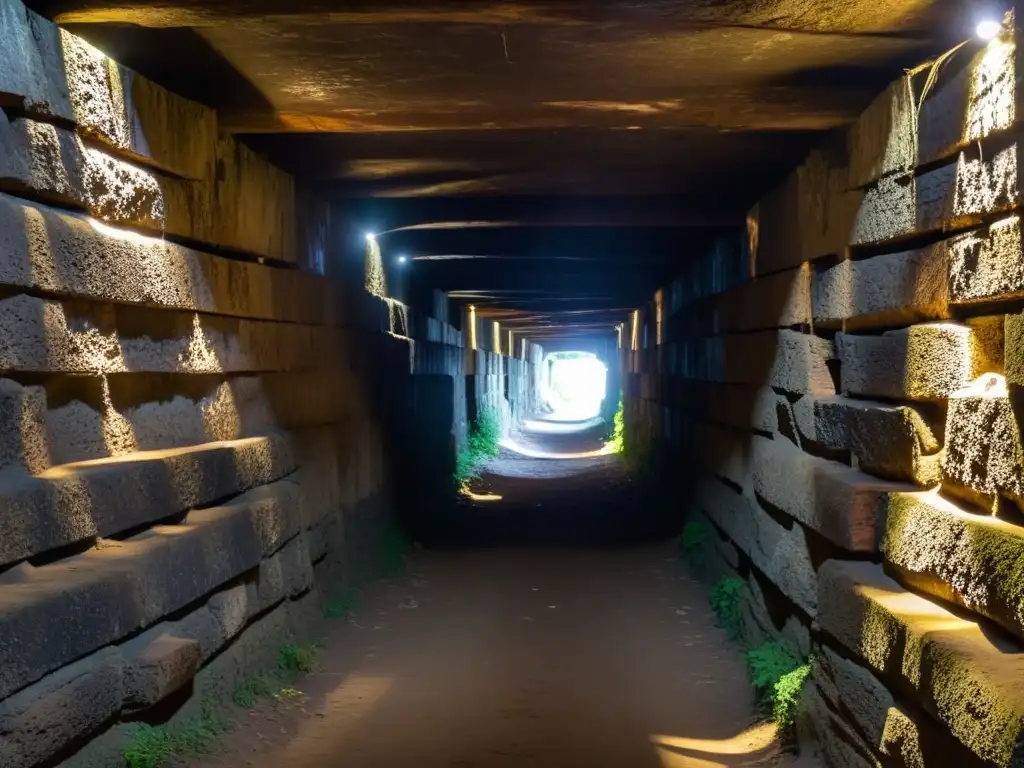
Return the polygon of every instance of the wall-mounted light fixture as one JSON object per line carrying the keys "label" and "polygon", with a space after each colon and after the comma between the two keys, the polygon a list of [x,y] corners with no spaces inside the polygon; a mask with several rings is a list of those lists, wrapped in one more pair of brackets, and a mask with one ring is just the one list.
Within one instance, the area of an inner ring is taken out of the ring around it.
{"label": "wall-mounted light fixture", "polygon": [[365,235],[365,238],[368,243],[373,243],[376,239],[376,234],[368,231]]}
{"label": "wall-mounted light fixture", "polygon": [[406,264],[408,260],[406,256],[405,255],[401,255],[397,257],[397,263],[401,265],[402,265]]}

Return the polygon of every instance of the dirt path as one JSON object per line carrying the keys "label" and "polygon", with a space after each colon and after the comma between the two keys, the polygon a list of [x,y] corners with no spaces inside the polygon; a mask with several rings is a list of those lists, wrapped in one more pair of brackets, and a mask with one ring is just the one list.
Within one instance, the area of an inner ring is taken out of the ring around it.
{"label": "dirt path", "polygon": [[[298,685],[303,694],[287,705],[268,703],[255,710],[226,740],[223,752],[199,763],[206,768],[321,768],[329,765],[356,768],[476,768],[510,766],[614,768],[702,768],[779,763],[769,729],[753,730],[752,698],[740,653],[714,625],[704,586],[687,578],[671,542],[615,548],[558,548],[454,549],[416,552],[404,577],[376,584],[364,594],[351,620],[333,623],[325,640],[320,669]],[[521,466],[486,483],[506,494],[539,492],[525,485]],[[602,457],[592,478],[619,484],[622,476]],[[556,487],[547,487],[539,495],[549,501],[557,497]],[[521,506],[538,496],[500,501]],[[580,493],[579,476],[564,479]],[[504,462],[536,461],[506,457]]]}

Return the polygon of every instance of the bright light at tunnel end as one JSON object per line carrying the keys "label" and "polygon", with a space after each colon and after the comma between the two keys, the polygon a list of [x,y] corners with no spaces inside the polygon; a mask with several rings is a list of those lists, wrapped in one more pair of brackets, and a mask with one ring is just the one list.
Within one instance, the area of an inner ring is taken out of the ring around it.
{"label": "bright light at tunnel end", "polygon": [[373,243],[376,239],[376,234],[371,232],[365,233],[365,238],[368,243]]}
{"label": "bright light at tunnel end", "polygon": [[984,19],[978,23],[975,31],[978,37],[985,41],[990,41],[999,35],[1002,30],[1002,24],[994,19]]}

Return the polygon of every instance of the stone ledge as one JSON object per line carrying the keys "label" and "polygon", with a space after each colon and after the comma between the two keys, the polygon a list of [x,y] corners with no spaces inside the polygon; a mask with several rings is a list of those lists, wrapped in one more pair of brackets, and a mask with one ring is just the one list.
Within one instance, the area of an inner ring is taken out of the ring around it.
{"label": "stone ledge", "polygon": [[985,371],[987,363],[983,341],[970,326],[951,323],[927,323],[875,336],[863,336],[840,333],[836,339],[836,350],[841,363],[841,385],[844,394],[914,400],[940,400],[967,386],[975,376]]}
{"label": "stone ledge", "polygon": [[327,325],[340,325],[341,307],[339,289],[328,279],[296,270],[285,270],[211,255],[160,239],[110,227],[87,217],[28,202],[0,193],[0,284],[59,294],[123,303],[150,305],[245,317]]}
{"label": "stone ledge", "polygon": [[105,649],[46,676],[34,685],[7,699],[0,702],[0,764],[12,767],[41,765],[68,744],[93,734],[120,712],[122,698],[123,662],[119,649]]}
{"label": "stone ledge", "polygon": [[0,591],[0,697],[5,697],[60,666],[151,624],[198,599],[259,564],[265,547],[255,522],[253,505],[245,494],[227,506],[192,511],[181,525],[153,527],[144,533],[121,542],[105,542],[101,548],[28,571],[20,582],[7,584]]}
{"label": "stone ledge", "polygon": [[916,590],[965,607],[998,623],[1011,633],[1024,640],[1024,528],[998,519],[970,513],[933,492],[892,495],[890,502],[883,549],[887,568],[900,580]]}
{"label": "stone ledge", "polygon": [[829,560],[819,570],[819,624],[823,630],[884,678],[890,677],[915,695],[916,701],[977,756],[998,766],[1017,766],[1024,757],[1024,654],[1016,647],[988,633],[976,623],[961,619],[938,605],[903,589],[883,573],[881,566],[868,563]]}
{"label": "stone ledge", "polygon": [[295,470],[292,438],[284,433],[162,451],[151,451],[54,467],[34,477],[10,470],[0,477],[0,531],[0,564],[6,564],[95,537],[108,537],[156,520],[161,520],[271,482]]}
{"label": "stone ledge", "polygon": [[0,300],[0,335],[8,340],[0,350],[0,370],[11,371],[102,375],[121,372],[215,374],[303,370],[319,367],[326,355],[343,355],[346,349],[344,332],[339,329],[290,323],[256,321],[200,314],[128,307],[82,301],[53,301],[23,294]]}
{"label": "stone ledge", "polygon": [[815,274],[812,283],[813,314],[816,326],[851,329],[905,325],[922,321],[943,319],[949,316],[947,278],[948,252],[941,244],[920,250],[882,255],[862,260],[844,260]]}
{"label": "stone ledge", "polygon": [[857,459],[858,468],[868,473],[887,479],[908,481],[924,487],[937,485],[941,480],[940,464],[943,459],[941,433],[937,437],[928,423],[929,419],[919,406],[898,405],[841,397],[816,399],[814,403],[814,440],[829,449],[850,451]]}
{"label": "stone ledge", "polygon": [[805,453],[786,439],[771,440],[758,435],[751,438],[751,461],[753,490],[767,502],[845,550],[859,552],[876,552],[881,538],[888,495],[894,492],[916,490],[912,485],[880,480],[843,464],[815,457]]}

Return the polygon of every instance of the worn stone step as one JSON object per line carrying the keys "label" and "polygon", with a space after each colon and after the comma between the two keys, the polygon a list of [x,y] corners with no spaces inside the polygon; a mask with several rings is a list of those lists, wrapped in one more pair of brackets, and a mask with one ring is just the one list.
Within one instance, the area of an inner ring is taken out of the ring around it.
{"label": "worn stone step", "polygon": [[751,439],[751,467],[753,490],[769,504],[815,531],[843,549],[856,552],[876,552],[880,542],[889,495],[894,492],[916,490],[915,486],[905,483],[881,480],[846,465],[806,454],[785,438],[771,439],[753,435]]}
{"label": "worn stone step", "polygon": [[819,570],[819,624],[824,631],[883,678],[904,687],[915,700],[978,757],[999,767],[1021,765],[1024,724],[1024,657],[1019,648],[975,623],[955,615],[937,604],[908,591],[883,573],[881,566],[870,563],[829,560]]}
{"label": "worn stone step", "polygon": [[291,436],[280,433],[271,435],[163,451],[150,451],[54,467],[34,477],[12,470],[0,476],[0,531],[0,566],[95,537],[105,537],[200,507],[281,478],[296,468]]}

